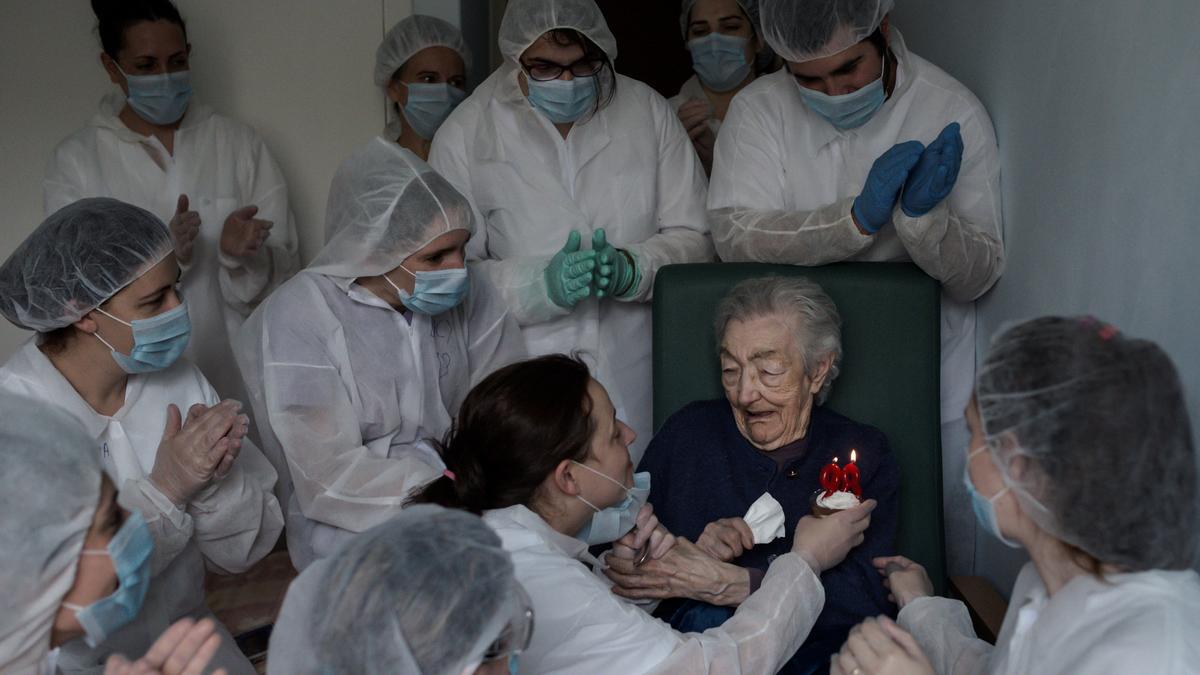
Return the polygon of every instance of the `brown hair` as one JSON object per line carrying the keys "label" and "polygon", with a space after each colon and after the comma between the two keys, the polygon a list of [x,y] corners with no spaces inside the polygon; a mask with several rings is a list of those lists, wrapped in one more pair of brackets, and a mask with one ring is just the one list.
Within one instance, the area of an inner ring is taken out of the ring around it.
{"label": "brown hair", "polygon": [[516,363],[496,371],[472,389],[464,401],[449,433],[438,449],[449,475],[439,478],[415,493],[407,503],[430,503],[480,514],[486,510],[531,503],[544,480],[563,460],[587,458],[593,429],[590,417],[592,402],[587,390],[591,377],[587,366],[577,357],[555,354]]}

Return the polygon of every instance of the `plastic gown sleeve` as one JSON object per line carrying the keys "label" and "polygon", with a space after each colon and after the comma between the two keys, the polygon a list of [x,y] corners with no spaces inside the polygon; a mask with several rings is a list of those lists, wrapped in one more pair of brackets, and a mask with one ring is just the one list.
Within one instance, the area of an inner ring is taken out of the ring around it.
{"label": "plastic gown sleeve", "polygon": [[760,589],[748,597],[725,623],[702,634],[686,634],[684,642],[650,672],[656,673],[710,673],[714,675],[730,675],[777,672],[806,639],[824,605],[824,589],[819,578],[797,554],[788,553],[773,561],[764,578]]}
{"label": "plastic gown sleeve", "polygon": [[[262,140],[255,136],[251,142],[251,150],[241,159],[238,167],[240,184],[248,187],[247,199],[236,208],[252,204],[259,208],[254,218],[271,221],[273,225],[269,236],[256,254],[248,259],[233,259],[219,252],[220,269],[219,280],[222,296],[226,304],[243,317],[247,317],[254,308],[271,290],[290,277],[299,269],[298,239],[294,221],[288,205],[288,190],[281,171]],[[219,218],[226,218],[230,214],[219,214]]]}
{"label": "plastic gown sleeve", "polygon": [[989,121],[973,115],[961,122],[964,145],[964,156],[958,179],[950,195],[924,216],[911,218],[899,208],[893,210],[893,224],[900,240],[915,263],[932,277],[939,280],[948,295],[960,302],[975,300],[989,290],[1003,272],[1005,259],[1002,237],[999,162],[994,131]]}
{"label": "plastic gown sleeve", "polygon": [[[528,354],[524,338],[516,321],[488,284],[475,284],[468,295],[468,354],[471,389],[497,369],[526,358]],[[478,272],[479,262],[472,262],[469,266],[472,275]],[[465,398],[465,391],[460,394]]]}
{"label": "plastic gown sleeve", "polygon": [[[191,540],[195,540],[209,567],[219,572],[232,574],[244,571],[267,555],[274,546],[282,530],[284,522],[281,509],[272,491],[276,480],[276,473],[259,449],[246,438],[230,472],[225,478],[206,487],[184,509],[180,509],[156,488],[148,477],[127,480],[119,494],[122,506],[140,511],[147,522],[156,543],[151,572],[156,574],[166,568]],[[212,406],[221,401],[215,391],[207,387],[205,405]]]}
{"label": "plastic gown sleeve", "polygon": [[[331,336],[323,336],[311,326],[266,326],[263,341],[263,383],[269,423],[282,448],[292,477],[296,501],[306,518],[354,532],[361,532],[398,514],[409,492],[438,475],[432,466],[412,454],[396,453],[386,446],[391,439],[384,437],[372,442],[386,447],[369,449],[361,435],[359,421],[347,386],[324,341],[328,338],[334,349],[345,348],[339,329],[330,327]],[[400,456],[389,458],[389,451]]]}
{"label": "plastic gown sleeve", "polygon": [[656,175],[657,210],[655,217],[659,227],[658,232],[642,242],[626,244],[622,246],[633,254],[641,274],[638,286],[619,300],[645,302],[651,301],[655,277],[659,268],[671,264],[710,262],[714,260],[714,251],[706,218],[707,182],[703,168],[681,123],[669,104],[662,97],[652,96],[650,100],[659,141],[658,164]]}
{"label": "plastic gown sleeve", "polygon": [[937,672],[942,675],[966,675],[985,672],[993,646],[976,637],[967,608],[961,601],[934,596],[913,599],[899,613],[897,619],[900,626],[910,632]]}

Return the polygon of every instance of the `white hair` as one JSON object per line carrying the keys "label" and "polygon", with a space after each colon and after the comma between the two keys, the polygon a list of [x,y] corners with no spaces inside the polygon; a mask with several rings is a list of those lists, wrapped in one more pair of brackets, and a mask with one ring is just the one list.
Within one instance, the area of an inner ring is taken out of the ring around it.
{"label": "white hair", "polygon": [[714,329],[718,346],[723,342],[727,325],[732,321],[742,321],[774,315],[793,318],[798,329],[794,336],[809,376],[815,376],[817,365],[832,355],[830,370],[816,397],[817,403],[824,403],[834,381],[839,374],[842,355],[840,315],[834,303],[818,284],[803,277],[786,277],[772,276],[742,281],[732,288],[719,303],[715,316]]}

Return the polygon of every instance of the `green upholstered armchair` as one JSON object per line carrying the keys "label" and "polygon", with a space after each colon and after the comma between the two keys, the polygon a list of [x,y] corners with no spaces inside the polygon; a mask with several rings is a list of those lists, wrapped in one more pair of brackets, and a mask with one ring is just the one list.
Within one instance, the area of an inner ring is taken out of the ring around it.
{"label": "green upholstered armchair", "polygon": [[887,435],[901,467],[899,552],[924,565],[940,594],[946,588],[941,483],[940,419],[940,285],[911,263],[843,263],[813,268],[747,263],[669,265],[658,272],[654,289],[653,342],[654,417],[656,430],[674,412],[691,401],[723,397],[713,327],[714,309],[727,290],[742,280],[769,275],[804,276],[821,285],[837,305],[842,318],[843,365],[826,405],[850,418],[877,427]]}

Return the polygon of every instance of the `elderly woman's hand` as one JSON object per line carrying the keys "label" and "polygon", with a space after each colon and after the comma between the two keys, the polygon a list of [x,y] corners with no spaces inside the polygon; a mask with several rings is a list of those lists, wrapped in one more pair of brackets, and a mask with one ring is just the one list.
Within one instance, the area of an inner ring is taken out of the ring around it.
{"label": "elderly woman's hand", "polygon": [[660,559],[675,545],[676,538],[659,523],[650,504],[643,504],[637,516],[634,529],[615,542],[609,555],[638,562],[643,546],[648,546],[648,559]]}
{"label": "elderly woman's hand", "polygon": [[632,599],[661,599],[683,597],[723,606],[737,606],[749,595],[750,575],[746,569],[716,560],[686,539],[680,537],[662,559],[650,560],[637,567],[632,560],[610,556],[605,574],[616,584],[612,589],[615,594]]}
{"label": "elderly woman's hand", "polygon": [[883,584],[890,592],[888,598],[902,608],[913,599],[934,595],[932,583],[924,567],[903,556],[873,558],[872,563],[884,578]]}
{"label": "elderly woman's hand", "polygon": [[830,675],[934,675],[934,669],[910,634],[886,616],[868,619],[852,629],[846,642],[839,653],[832,658]]}
{"label": "elderly woman's hand", "polygon": [[744,551],[754,547],[754,534],[744,519],[737,517],[719,519],[708,524],[696,542],[697,546],[716,559],[727,562],[739,557]]}

